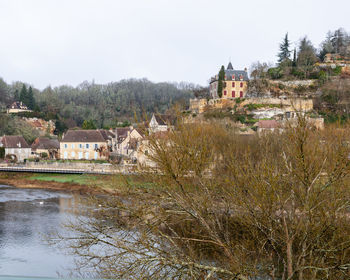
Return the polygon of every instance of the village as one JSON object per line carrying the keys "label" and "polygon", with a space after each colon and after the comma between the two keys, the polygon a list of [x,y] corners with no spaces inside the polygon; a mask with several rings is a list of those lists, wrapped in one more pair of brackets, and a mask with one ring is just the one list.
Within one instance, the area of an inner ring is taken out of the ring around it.
{"label": "village", "polygon": [[[246,135],[252,135],[276,131],[283,131],[284,127],[295,124],[299,117],[305,117],[313,128],[322,130],[324,126],[324,118],[315,112],[313,99],[309,93],[301,94],[296,90],[301,87],[312,88],[318,80],[282,81],[269,80],[270,91],[262,94],[254,91],[253,82],[249,78],[247,67],[243,70],[235,70],[230,61],[226,68],[222,67],[219,73],[210,78],[208,89],[205,97],[198,96],[189,100],[189,106],[185,111],[171,114],[153,114],[149,121],[124,127],[117,127],[113,129],[87,129],[75,128],[67,130],[60,138],[53,134],[55,130],[55,123],[50,120],[46,121],[39,118],[22,118],[39,132],[40,136],[30,145],[26,141],[22,135],[3,135],[0,139],[0,147],[3,151],[1,166],[8,166],[19,164],[29,166],[46,166],[53,163],[62,168],[68,167],[72,168],[78,167],[82,170],[90,171],[99,170],[101,165],[111,171],[135,171],[146,165],[154,165],[147,157],[150,152],[148,145],[148,135],[163,137],[166,133],[175,129],[177,122],[192,123],[218,122],[235,130],[237,134]],[[340,59],[336,56],[327,53],[323,62],[316,67],[341,67],[341,73],[349,75],[349,61]],[[19,101],[15,101],[7,107],[7,114],[16,114],[26,112],[31,112],[26,105]]]}

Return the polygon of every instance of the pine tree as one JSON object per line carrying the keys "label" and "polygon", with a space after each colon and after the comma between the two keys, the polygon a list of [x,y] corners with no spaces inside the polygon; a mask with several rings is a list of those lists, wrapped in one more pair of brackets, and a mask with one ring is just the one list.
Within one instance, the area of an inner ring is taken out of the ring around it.
{"label": "pine tree", "polygon": [[20,100],[24,105],[28,106],[28,92],[26,87],[24,83],[20,92]]}
{"label": "pine tree", "polygon": [[292,66],[295,67],[297,63],[296,51],[296,47],[295,49],[294,47],[293,56]]}
{"label": "pine tree", "polygon": [[222,95],[224,82],[225,76],[225,69],[223,65],[222,64],[220,71],[219,70],[218,86],[218,95],[221,99]]}
{"label": "pine tree", "polygon": [[28,95],[28,104],[25,105],[27,105],[29,109],[33,110],[35,107],[35,99],[34,99],[32,87],[30,85],[28,92],[27,97]]}
{"label": "pine tree", "polygon": [[16,89],[14,93],[14,99],[15,101],[19,101],[20,99],[20,97],[18,89]]}
{"label": "pine tree", "polygon": [[278,55],[278,62],[281,63],[288,59],[289,59],[291,50],[290,52],[289,48],[290,44],[288,38],[288,33],[286,33],[285,37],[280,45],[280,51]]}

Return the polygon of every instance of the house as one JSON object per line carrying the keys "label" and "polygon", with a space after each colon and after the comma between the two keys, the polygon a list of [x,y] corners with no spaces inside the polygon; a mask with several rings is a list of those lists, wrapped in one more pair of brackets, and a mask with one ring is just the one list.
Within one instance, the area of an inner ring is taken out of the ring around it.
{"label": "house", "polygon": [[267,132],[274,132],[276,130],[280,129],[280,124],[275,120],[260,120],[257,124],[257,131],[259,134]]}
{"label": "house", "polygon": [[153,114],[148,126],[149,127],[149,131],[153,133],[155,132],[162,131],[167,131],[175,126],[176,122],[176,117],[172,115],[166,114]]}
{"label": "house", "polygon": [[156,132],[151,134],[150,137],[144,138],[140,143],[137,149],[136,156],[138,167],[139,169],[147,168],[145,169],[150,168],[152,169],[157,168],[157,164],[150,158],[155,154],[154,149],[154,144],[158,142],[159,141],[164,141],[169,142],[169,131],[158,131]]}
{"label": "house", "polygon": [[115,135],[113,133],[100,130],[68,130],[60,142],[60,159],[70,159],[77,160],[81,159],[92,160],[103,160],[108,159],[110,153],[112,149],[112,144],[114,140],[110,139]]}
{"label": "house", "polygon": [[9,105],[7,107],[7,112],[8,114],[13,113],[27,112],[31,112],[33,111],[29,110],[27,106],[21,102],[20,101],[16,101]]}
{"label": "house", "polygon": [[116,146],[115,152],[119,155],[128,157],[133,159],[135,158],[136,160],[136,154],[135,154],[141,142],[144,137],[144,134],[142,130],[137,128],[129,127],[125,127],[127,128],[116,128],[115,132],[117,141]]}
{"label": "house", "polygon": [[34,154],[42,157],[44,153],[45,154],[46,154],[49,159],[59,159],[60,157],[60,144],[58,140],[57,139],[53,139],[46,137],[38,137],[32,144],[31,149],[32,147],[32,154]]}
{"label": "house", "polygon": [[[249,78],[248,77],[247,69],[243,70],[234,70],[230,61],[225,72],[222,94],[221,98],[225,99],[230,98],[238,98],[238,97],[242,98],[246,96],[248,85]],[[214,99],[220,98],[218,92],[219,75],[215,75],[217,76],[212,77],[209,84],[210,96]]]}
{"label": "house", "polygon": [[4,136],[0,138],[0,147],[6,148],[5,149],[5,157],[7,156],[17,160],[17,161],[22,162],[31,156],[31,148],[22,136]]}

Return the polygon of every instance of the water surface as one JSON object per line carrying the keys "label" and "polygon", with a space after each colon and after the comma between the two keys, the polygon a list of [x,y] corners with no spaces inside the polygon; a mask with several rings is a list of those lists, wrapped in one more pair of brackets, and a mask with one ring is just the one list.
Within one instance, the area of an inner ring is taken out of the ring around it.
{"label": "water surface", "polygon": [[57,231],[65,234],[69,234],[63,224],[75,219],[81,214],[81,210],[85,207],[81,196],[59,192],[36,189],[21,189],[13,187],[0,185],[0,275],[25,276],[37,276],[56,277],[59,275],[68,275],[71,270],[75,268],[74,257],[67,254],[68,252],[60,247],[48,245],[46,239]]}

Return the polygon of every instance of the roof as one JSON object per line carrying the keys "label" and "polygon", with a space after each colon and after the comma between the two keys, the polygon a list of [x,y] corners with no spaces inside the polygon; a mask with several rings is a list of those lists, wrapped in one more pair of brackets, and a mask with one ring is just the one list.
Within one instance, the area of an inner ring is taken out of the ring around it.
{"label": "roof", "polygon": [[115,134],[108,130],[99,130],[99,131],[103,137],[106,141],[112,138],[115,138]]}
{"label": "roof", "polygon": [[162,114],[154,114],[154,116],[159,126],[160,125],[174,125],[176,121],[176,117],[172,115]]}
{"label": "roof", "polygon": [[117,139],[118,143],[120,143],[124,141],[127,137],[128,136],[128,132],[132,132],[131,131],[130,127],[119,127],[115,129]]}
{"label": "roof", "polygon": [[56,139],[51,139],[47,137],[38,137],[33,143],[31,147],[35,150],[36,149],[58,149],[60,148],[59,141]]}
{"label": "roof", "polygon": [[62,142],[106,142],[106,141],[102,134],[99,130],[68,130],[61,141]]}
{"label": "roof", "polygon": [[259,128],[263,128],[268,129],[276,128],[280,125],[279,124],[276,120],[260,120],[257,125]]}
{"label": "roof", "polygon": [[10,105],[7,106],[7,108],[13,109],[17,109],[28,110],[28,107],[26,105],[19,101],[16,101],[14,102]]}
{"label": "roof", "polygon": [[1,142],[3,146],[3,147],[8,148],[30,148],[30,147],[23,137],[23,136],[18,135],[20,136],[4,136],[1,138]]}
{"label": "roof", "polygon": [[[229,63],[226,70],[225,68],[225,76],[226,76],[225,80],[228,81],[249,81],[249,79],[247,71],[243,70],[234,70],[231,62],[229,62]],[[218,77],[213,77],[210,83],[217,81]]]}

